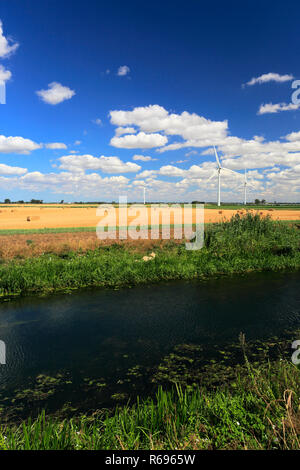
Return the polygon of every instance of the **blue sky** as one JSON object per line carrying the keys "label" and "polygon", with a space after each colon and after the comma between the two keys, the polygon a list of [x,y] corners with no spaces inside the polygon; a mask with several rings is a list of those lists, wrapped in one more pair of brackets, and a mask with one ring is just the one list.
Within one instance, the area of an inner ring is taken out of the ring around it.
{"label": "blue sky", "polygon": [[142,186],[147,186],[147,200],[216,200],[216,178],[208,180],[216,166],[211,146],[216,145],[224,166],[239,173],[222,172],[222,201],[242,200],[243,175],[245,167],[253,187],[248,199],[262,198],[272,201],[300,201],[300,150],[299,105],[291,102],[292,83],[300,77],[297,55],[299,48],[298,20],[300,9],[294,2],[259,2],[217,1],[210,4],[198,0],[153,2],[146,5],[137,1],[70,1],[2,0],[0,11],[1,28],[0,43],[0,84],[5,82],[6,104],[0,104],[0,201],[7,197],[14,200],[40,198],[46,201],[65,200],[117,200],[118,196],[127,194],[129,200],[142,200]]}

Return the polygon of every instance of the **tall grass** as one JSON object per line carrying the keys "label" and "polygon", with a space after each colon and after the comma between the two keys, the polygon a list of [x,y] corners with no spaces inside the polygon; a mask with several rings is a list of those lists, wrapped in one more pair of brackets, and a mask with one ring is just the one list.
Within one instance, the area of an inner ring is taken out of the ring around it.
{"label": "tall grass", "polygon": [[220,274],[242,273],[257,270],[300,269],[300,231],[295,227],[255,215],[248,214],[242,218],[238,213],[230,221],[211,225],[206,230],[204,247],[197,251],[187,251],[184,244],[175,243],[171,241],[162,248],[158,246],[155,251],[156,257],[146,262],[142,260],[144,255],[119,244],[104,246],[83,253],[79,251],[75,252],[66,250],[59,254],[48,253],[36,258],[21,260],[3,261],[0,265],[0,296],[53,292],[94,286],[109,287],[118,287],[165,280],[186,279],[193,279]]}
{"label": "tall grass", "polygon": [[191,391],[183,390],[179,387],[169,391],[158,389],[156,397],[138,401],[133,406],[119,407],[114,412],[100,411],[92,416],[83,416],[69,420],[63,420],[42,414],[35,420],[29,420],[19,425],[6,425],[0,429],[0,448],[11,449],[43,450],[48,449],[127,449],[131,450],[146,449],[288,449],[299,449],[300,418],[299,413],[299,370],[291,363],[284,360],[254,369],[249,365],[249,374],[245,377],[237,377],[235,387],[225,388],[214,393],[201,389]]}
{"label": "tall grass", "polygon": [[244,215],[236,214],[228,221],[213,225],[208,227],[206,231],[206,246],[212,249],[220,247],[224,247],[228,251],[236,252],[237,251],[244,251],[250,253],[258,249],[263,252],[280,253],[288,253],[295,254],[299,249],[300,240],[299,231],[295,227],[288,225],[281,221],[274,221],[268,216],[262,217],[258,214],[252,214],[248,212]]}

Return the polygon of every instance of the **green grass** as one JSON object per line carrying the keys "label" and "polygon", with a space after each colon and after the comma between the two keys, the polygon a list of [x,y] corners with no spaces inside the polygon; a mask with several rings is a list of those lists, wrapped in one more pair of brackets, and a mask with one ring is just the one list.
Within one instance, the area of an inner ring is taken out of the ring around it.
{"label": "green grass", "polygon": [[85,232],[95,232],[97,227],[93,226],[91,227],[80,227],[54,228],[32,229],[0,229],[0,236],[3,235],[19,235],[26,234],[24,235],[33,234],[41,234],[58,233],[62,233]]}
{"label": "green grass", "polygon": [[[61,233],[88,232],[96,232],[96,226],[92,226],[90,227],[68,227],[54,228],[32,229],[0,229],[0,235],[19,235],[26,234],[24,235],[33,234],[38,234]],[[171,230],[175,227],[182,227],[182,224],[172,224],[168,225],[164,224],[160,224],[158,225],[148,225],[140,226],[140,230],[145,229],[149,230],[159,228],[160,231],[164,227],[169,227]],[[130,230],[135,230],[135,226],[119,226],[117,230],[123,230],[125,229]],[[109,225],[108,230],[111,231],[116,229]],[[196,227],[192,224],[185,224],[185,227],[190,226]]]}
{"label": "green grass", "polygon": [[159,387],[155,398],[139,399],[132,406],[118,407],[113,411],[100,411],[90,416],[83,415],[69,419],[47,416],[44,411],[36,420],[29,419],[21,424],[8,424],[0,427],[0,449],[44,450],[119,449],[127,450],[156,449],[196,450],[201,449],[299,449],[300,418],[299,413],[299,370],[289,361],[280,361],[253,368],[247,361],[248,373],[245,377],[237,376],[235,382],[214,392],[204,389],[184,390],[178,386],[168,392]]}
{"label": "green grass", "polygon": [[201,250],[187,251],[184,244],[175,243],[171,241],[160,248],[159,243],[154,249],[156,257],[147,263],[142,260],[143,255],[121,244],[103,246],[85,253],[66,251],[59,255],[48,253],[36,258],[8,261],[2,260],[0,267],[0,296],[7,296],[64,291],[94,286],[115,288],[162,281],[182,279],[199,279],[210,276],[266,270],[276,271],[285,269],[294,270],[300,268],[300,231],[294,226],[249,214],[244,217],[236,214],[230,221],[207,226],[205,232],[205,245]]}

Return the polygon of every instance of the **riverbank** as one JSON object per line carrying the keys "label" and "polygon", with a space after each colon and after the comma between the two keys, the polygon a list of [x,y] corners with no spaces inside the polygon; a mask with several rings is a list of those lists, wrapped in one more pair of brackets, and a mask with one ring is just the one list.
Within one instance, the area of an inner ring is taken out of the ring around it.
{"label": "riverbank", "polygon": [[30,419],[20,425],[5,425],[0,428],[0,449],[54,450],[91,450],[106,449],[117,450],[166,449],[187,450],[244,449],[268,450],[279,449],[284,450],[299,449],[300,420],[299,409],[299,370],[288,359],[253,367],[244,356],[248,373],[244,376],[237,376],[234,382],[213,392],[204,389],[196,388],[191,391],[177,387],[169,391],[164,391],[160,387],[155,398],[139,400],[132,406],[118,407],[112,412],[100,410],[92,415],[63,420],[56,417],[46,416],[44,412],[35,420]]}
{"label": "riverbank", "polygon": [[[9,261],[2,257],[0,268],[0,297],[39,294],[46,294],[54,292],[67,292],[86,287],[98,287],[111,288],[130,287],[139,284],[181,279],[199,279],[212,276],[268,270],[297,270],[300,266],[300,232],[298,227],[255,214],[248,213],[244,215],[237,214],[229,221],[208,225],[205,230],[205,241],[203,249],[192,251],[185,250],[185,243],[174,240],[156,240],[136,241],[132,243],[116,243],[104,244],[93,249],[82,249],[72,250],[72,246],[64,245],[57,253],[55,248],[40,255],[23,259],[21,255]],[[29,250],[32,244],[28,239]]]}

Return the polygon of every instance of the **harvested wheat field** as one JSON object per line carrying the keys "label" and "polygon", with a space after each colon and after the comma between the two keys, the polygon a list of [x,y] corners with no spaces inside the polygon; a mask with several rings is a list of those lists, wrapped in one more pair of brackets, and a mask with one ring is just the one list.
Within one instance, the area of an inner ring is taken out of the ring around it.
{"label": "harvested wheat field", "polygon": [[[105,217],[97,216],[96,211],[97,207],[90,207],[78,206],[73,208],[66,205],[60,206],[44,207],[40,204],[35,207],[21,206],[10,206],[0,209],[0,230],[17,229],[71,228],[76,227],[95,227]],[[209,209],[204,210],[205,223],[212,223],[230,219],[234,214],[238,212],[242,214],[246,212],[245,210]],[[262,215],[270,215],[272,219],[279,220],[300,220],[300,210],[261,210],[257,211],[250,209],[253,213],[258,212]],[[151,223],[151,208],[147,207],[148,219],[146,214],[142,212],[138,219],[139,223],[146,225]],[[153,220],[153,224],[159,223],[168,224],[168,209],[161,209],[162,216],[159,221]],[[173,215],[171,211],[171,224],[176,223],[180,223],[178,218],[182,217],[180,207]],[[108,214],[104,221],[111,226],[115,225],[115,220],[114,215]],[[127,223],[130,224],[135,219],[134,210],[129,208]],[[116,207],[116,225],[122,226],[126,225],[126,220],[119,223],[119,211]],[[189,209],[187,216],[192,214],[189,212],[192,210],[193,223],[196,221],[196,209]],[[145,208],[141,206],[141,212]],[[159,211],[157,209],[157,216]]]}
{"label": "harvested wheat field", "polygon": [[[99,240],[96,235],[95,226],[102,220],[110,226],[114,225],[115,221],[114,216],[110,214],[105,218],[96,215],[96,207],[77,206],[73,208],[68,206],[45,207],[41,206],[31,207],[26,206],[20,207],[9,206],[0,209],[0,230],[28,229],[28,233],[1,235],[0,255],[1,259],[23,258],[38,256],[45,253],[55,253],[62,255],[70,250],[85,252],[104,245],[109,245],[118,242],[133,250],[142,252],[153,249],[158,246],[163,247],[169,240],[161,240],[161,228],[159,232],[158,240],[151,240],[150,231],[148,233],[148,239],[130,239],[130,232],[127,240],[120,241],[115,238],[104,240]],[[204,215],[206,223],[218,222],[224,220],[229,220],[235,213],[245,214],[246,210],[205,209]],[[281,210],[275,211],[269,210],[253,211],[263,215],[270,215],[273,219],[288,220],[300,220],[300,210]],[[48,229],[79,228],[83,228],[75,232],[51,233],[32,233],[31,230]],[[152,225],[168,223],[168,211],[164,210],[159,218],[159,210],[152,220]],[[170,214],[170,224],[176,224],[181,222],[181,208],[175,214]],[[141,206],[141,215],[138,214],[137,224],[147,225],[147,215],[142,211],[146,209]],[[119,220],[119,210],[116,208],[116,225],[125,226],[127,221]],[[132,224],[135,218],[129,210],[127,224]],[[195,224],[195,209],[191,209],[189,214]],[[150,208],[147,208],[149,223],[151,223],[151,217]],[[170,232],[170,238],[173,239],[173,228]],[[83,229],[90,227],[92,231],[83,231]],[[182,240],[173,240],[178,244]]]}
{"label": "harvested wheat field", "polygon": [[[151,240],[149,235],[148,239],[144,240],[134,240],[130,238],[126,240],[115,240],[111,239],[105,240],[98,240],[95,230],[91,232],[58,233],[6,235],[1,236],[0,254],[0,258],[5,259],[11,259],[16,258],[21,259],[34,257],[49,253],[54,253],[62,257],[70,251],[85,253],[89,250],[93,250],[101,246],[106,246],[115,244],[116,242],[126,246],[126,248],[133,252],[142,253],[155,250],[158,247],[163,248],[165,244],[169,244],[169,240]],[[173,240],[174,243],[181,243],[182,240]]]}

